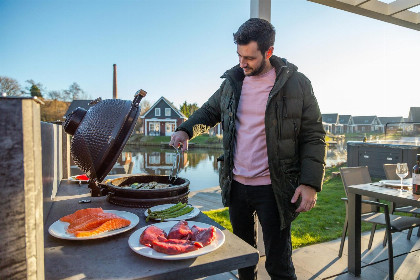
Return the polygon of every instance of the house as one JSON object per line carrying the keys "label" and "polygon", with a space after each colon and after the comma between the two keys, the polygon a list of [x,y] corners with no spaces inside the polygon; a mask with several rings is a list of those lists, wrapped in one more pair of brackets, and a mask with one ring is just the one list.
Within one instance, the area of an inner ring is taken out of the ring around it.
{"label": "house", "polygon": [[354,116],[352,117],[353,121],[353,132],[357,133],[364,132],[383,132],[382,130],[383,128],[377,116]]}
{"label": "house", "polygon": [[64,116],[65,117],[69,115],[71,113],[76,109],[79,108],[77,107],[84,108],[86,110],[88,110],[90,106],[89,103],[93,100],[73,100],[67,110]]}
{"label": "house", "polygon": [[324,130],[328,133],[328,132],[334,134],[340,134],[344,132],[343,125],[339,123],[339,115],[338,113],[334,113],[332,114],[322,114],[322,118]]}
{"label": "house", "polygon": [[416,134],[420,133],[420,107],[410,107],[409,115],[408,118],[408,122],[413,122],[412,128],[412,132]]}
{"label": "house", "polygon": [[400,117],[378,117],[379,120],[382,126],[382,130],[383,132],[388,131],[396,131],[403,128],[403,125],[404,119],[401,115]]}
{"label": "house", "polygon": [[354,124],[353,119],[351,115],[339,115],[339,124],[343,125],[343,133],[353,133]]}
{"label": "house", "polygon": [[144,134],[151,136],[171,136],[177,127],[188,118],[180,112],[172,103],[162,96],[158,101],[153,104],[149,110],[144,113],[140,118],[143,119],[144,129]]}

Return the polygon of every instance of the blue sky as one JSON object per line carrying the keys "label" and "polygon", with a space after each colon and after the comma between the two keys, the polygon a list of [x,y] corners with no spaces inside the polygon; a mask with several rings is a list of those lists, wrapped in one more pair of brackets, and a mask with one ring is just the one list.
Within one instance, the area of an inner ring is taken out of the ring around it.
{"label": "blue sky", "polygon": [[[202,104],[221,84],[220,76],[238,62],[232,34],[250,16],[250,0],[118,0],[75,0],[43,1],[0,0],[0,75],[16,79],[25,88],[28,78],[42,83],[47,90],[64,90],[76,81],[91,97],[112,98],[112,65],[117,63],[119,99],[131,99],[136,90],[142,88],[148,92],[146,99],[152,103],[164,95],[177,106],[184,102]],[[420,107],[418,79],[420,60],[420,32],[342,11],[303,0],[272,0],[272,23],[276,28],[277,33],[274,53],[294,63],[311,80],[322,112],[358,115],[401,116],[407,117],[410,105]]]}

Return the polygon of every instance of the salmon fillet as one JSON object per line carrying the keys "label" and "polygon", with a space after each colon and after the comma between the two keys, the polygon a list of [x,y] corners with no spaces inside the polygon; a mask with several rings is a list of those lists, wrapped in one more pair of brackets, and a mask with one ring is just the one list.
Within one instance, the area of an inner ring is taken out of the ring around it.
{"label": "salmon fillet", "polygon": [[98,213],[103,213],[103,209],[101,208],[88,208],[86,209],[82,209],[77,211],[72,214],[60,218],[60,221],[65,222],[72,223],[73,221],[78,219],[87,215]]}
{"label": "salmon fillet", "polygon": [[84,217],[77,220],[69,225],[66,231],[71,234],[77,231],[86,231],[94,229],[98,227],[104,223],[112,219],[119,218],[121,217],[111,213],[98,213],[100,214],[95,214]]}
{"label": "salmon fillet", "polygon": [[88,237],[94,235],[100,234],[100,233],[118,229],[121,228],[129,226],[132,223],[128,220],[123,218],[115,218],[108,221],[107,221],[98,227],[91,230],[83,231],[77,231],[73,234],[77,237]]}

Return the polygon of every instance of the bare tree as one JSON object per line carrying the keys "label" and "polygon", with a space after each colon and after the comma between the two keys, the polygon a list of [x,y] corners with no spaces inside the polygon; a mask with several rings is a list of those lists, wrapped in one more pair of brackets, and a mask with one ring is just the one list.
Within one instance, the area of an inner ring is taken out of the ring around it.
{"label": "bare tree", "polygon": [[63,101],[65,99],[64,96],[63,91],[57,90],[53,90],[48,92],[48,97],[53,100],[58,100]]}
{"label": "bare tree", "polygon": [[4,76],[0,76],[0,95],[4,94],[4,92],[6,96],[20,96],[24,94],[21,89],[21,87],[17,80]]}
{"label": "bare tree", "polygon": [[151,104],[150,101],[143,99],[140,105],[141,107],[140,115],[142,115],[146,112],[151,108]]}
{"label": "bare tree", "polygon": [[63,95],[64,97],[67,101],[85,99],[90,99],[90,96],[82,89],[78,83],[75,82],[69,86],[69,89],[63,91]]}

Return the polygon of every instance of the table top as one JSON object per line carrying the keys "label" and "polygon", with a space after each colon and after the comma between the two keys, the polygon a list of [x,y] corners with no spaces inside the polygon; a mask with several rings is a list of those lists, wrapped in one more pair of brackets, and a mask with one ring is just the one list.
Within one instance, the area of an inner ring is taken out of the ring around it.
{"label": "table top", "polygon": [[[60,185],[58,192],[47,218],[44,228],[45,279],[113,279],[117,278],[132,279],[194,279],[203,277],[257,264],[259,259],[258,251],[202,213],[190,220],[216,226],[225,234],[225,242],[221,247],[205,255],[190,259],[171,261],[153,259],[139,255],[130,249],[128,242],[130,235],[138,229],[152,223],[146,223],[144,214],[145,208],[135,208],[123,207],[111,204],[106,201],[106,197],[90,197],[89,190],[86,184],[78,185],[63,179]],[[101,207],[105,210],[117,210],[130,212],[136,214],[140,219],[139,225],[126,232],[105,238],[89,240],[67,240],[55,238],[48,233],[48,228],[58,219],[79,209]],[[81,199],[89,199],[92,203],[78,204]]]}
{"label": "table top", "polygon": [[382,184],[378,183],[369,183],[371,184],[352,185],[347,187],[347,192],[367,196],[385,200],[397,203],[402,206],[406,205],[407,206],[411,206],[420,207],[420,195],[415,195],[410,191],[404,191],[402,192],[398,189],[393,188],[389,188]]}

